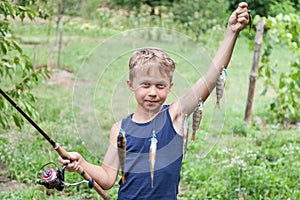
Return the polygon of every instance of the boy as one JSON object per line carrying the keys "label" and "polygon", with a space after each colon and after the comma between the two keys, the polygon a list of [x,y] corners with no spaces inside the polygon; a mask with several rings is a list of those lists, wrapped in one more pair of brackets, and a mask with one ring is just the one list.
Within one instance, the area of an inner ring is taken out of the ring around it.
{"label": "boy", "polygon": [[[172,200],[177,199],[179,180],[180,182],[180,170],[182,162],[182,148],[183,144],[182,131],[183,120],[186,115],[189,116],[193,111],[200,99],[205,101],[215,86],[217,78],[222,70],[227,67],[231,57],[236,40],[240,31],[248,24],[249,18],[247,3],[239,3],[238,8],[233,12],[229,19],[225,37],[211,64],[206,75],[198,80],[185,94],[176,100],[170,105],[164,105],[167,97],[170,92],[173,85],[172,79],[175,68],[175,63],[166,53],[159,49],[151,48],[140,49],[134,53],[130,59],[129,66],[130,71],[127,83],[129,89],[134,92],[137,105],[135,112],[122,120],[114,124],[110,133],[110,144],[105,155],[102,166],[97,166],[88,162],[77,152],[70,153],[73,162],[59,158],[60,164],[68,164],[67,170],[72,171],[77,170],[79,165],[104,189],[110,189],[114,184],[117,178],[120,166],[120,162],[118,154],[117,140],[121,130],[125,134],[126,142],[126,155],[123,181],[119,182],[120,186],[118,194],[118,199],[147,199]],[[155,137],[156,160],[155,164],[155,155],[149,155],[150,147]],[[148,162],[150,157],[151,163]]]}

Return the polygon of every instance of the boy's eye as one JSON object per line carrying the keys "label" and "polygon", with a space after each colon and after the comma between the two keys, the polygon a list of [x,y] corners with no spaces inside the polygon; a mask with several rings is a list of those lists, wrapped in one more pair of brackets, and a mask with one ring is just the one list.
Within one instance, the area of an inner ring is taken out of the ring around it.
{"label": "boy's eye", "polygon": [[145,82],[141,84],[143,88],[144,87],[149,87],[150,85],[150,83]]}
{"label": "boy's eye", "polygon": [[164,84],[157,84],[157,88],[162,89],[166,87],[166,85]]}

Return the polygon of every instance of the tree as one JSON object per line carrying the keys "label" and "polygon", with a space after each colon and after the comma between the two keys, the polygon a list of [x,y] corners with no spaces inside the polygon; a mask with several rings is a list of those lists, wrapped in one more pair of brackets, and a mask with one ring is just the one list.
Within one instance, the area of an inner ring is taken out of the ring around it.
{"label": "tree", "polygon": [[186,0],[181,0],[177,2],[179,3],[174,4],[173,8],[174,18],[175,21],[179,21],[183,25],[185,29],[194,31],[196,37],[196,41],[199,42],[199,38],[201,34],[206,32],[206,31],[219,24],[224,24],[224,22],[227,22],[228,16],[226,13],[228,9],[228,4],[226,0],[211,1],[199,0],[192,0],[194,1]]}
{"label": "tree", "polygon": [[[48,70],[43,68],[35,69],[33,66],[30,59],[23,51],[19,43],[10,36],[13,34],[9,28],[9,17],[13,19],[18,17],[22,20],[27,16],[28,18],[33,19],[37,16],[36,12],[28,7],[24,6],[26,3],[30,4],[38,3],[34,1],[22,1],[22,5],[13,4],[6,0],[0,2],[0,13],[3,17],[0,21],[0,67],[1,89],[7,92],[17,103],[22,109],[32,117],[37,118],[38,115],[32,103],[35,99],[34,95],[29,91],[42,80],[48,77]],[[19,113],[13,112],[13,108],[9,104],[4,98],[0,98],[0,106],[1,110],[0,115],[0,126],[5,127],[11,126],[13,121],[18,127],[22,127],[24,120],[20,117]],[[37,12],[42,14],[45,13],[40,10]]]}
{"label": "tree", "polygon": [[[252,11],[251,13],[254,17],[254,15],[258,15],[266,17],[269,16],[275,16],[282,12],[283,11],[284,13],[282,14],[289,14],[284,12],[284,10],[288,10],[292,7],[299,11],[299,0],[274,0],[257,0],[253,1],[245,1],[248,3],[250,11],[251,9]],[[235,9],[240,2],[240,0],[231,0],[229,1],[230,5],[230,9]],[[277,7],[281,5],[281,8],[283,9],[274,9],[273,6],[276,5]]]}

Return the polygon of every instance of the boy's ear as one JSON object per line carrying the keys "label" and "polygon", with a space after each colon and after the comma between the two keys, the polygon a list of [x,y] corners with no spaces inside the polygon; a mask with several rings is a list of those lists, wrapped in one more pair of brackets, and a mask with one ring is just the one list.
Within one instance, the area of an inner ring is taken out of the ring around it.
{"label": "boy's ear", "polygon": [[170,93],[172,89],[173,85],[173,83],[171,82],[168,88],[166,89],[168,89],[167,92],[168,93]]}
{"label": "boy's ear", "polygon": [[129,80],[127,80],[127,84],[128,88],[132,91],[134,91],[133,85],[131,81]]}
{"label": "boy's ear", "polygon": [[173,82],[171,82],[169,88],[169,93],[171,91],[173,86]]}

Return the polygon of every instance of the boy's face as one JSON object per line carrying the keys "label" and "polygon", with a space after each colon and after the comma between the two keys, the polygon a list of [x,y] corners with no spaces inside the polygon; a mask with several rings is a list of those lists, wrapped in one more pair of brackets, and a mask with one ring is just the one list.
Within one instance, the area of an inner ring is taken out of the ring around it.
{"label": "boy's face", "polygon": [[142,109],[147,112],[156,113],[160,111],[162,106],[166,100],[167,96],[171,90],[173,83],[171,83],[171,78],[165,74],[161,73],[158,67],[153,67],[146,70],[141,70],[137,69],[133,78],[132,81],[128,80],[127,83],[130,90],[134,91],[136,100],[138,104],[138,109]]}

